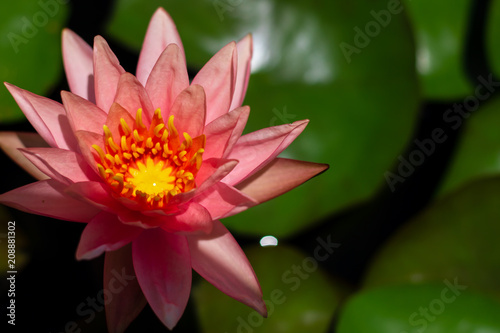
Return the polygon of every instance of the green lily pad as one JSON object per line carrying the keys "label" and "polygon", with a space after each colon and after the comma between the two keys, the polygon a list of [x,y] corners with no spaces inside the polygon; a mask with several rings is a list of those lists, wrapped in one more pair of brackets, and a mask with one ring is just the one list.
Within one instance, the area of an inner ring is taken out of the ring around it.
{"label": "green lily pad", "polygon": [[[451,163],[438,194],[442,196],[455,190],[461,186],[478,178],[493,175],[498,175],[500,171],[500,133],[497,126],[500,122],[500,98],[496,98],[486,102],[476,111],[464,113],[468,119],[456,150],[455,155]],[[449,112],[449,119],[453,119],[449,125],[458,130],[464,121],[464,117],[456,113]],[[482,93],[488,92],[487,88],[482,88]]]}
{"label": "green lily pad", "polygon": [[276,247],[251,247],[245,251],[259,279],[268,311],[268,318],[262,318],[257,312],[225,295],[210,284],[204,280],[194,287],[193,293],[202,333],[218,332],[256,332],[263,333],[325,332],[329,326],[335,311],[345,290],[341,285],[330,278],[318,267],[318,260],[308,257],[291,247],[280,245]]}
{"label": "green lily pad", "polygon": [[381,250],[375,258],[365,280],[365,286],[370,287],[397,283],[437,281],[459,277],[461,282],[472,288],[500,299],[500,287],[498,283],[500,276],[500,246],[497,238],[500,233],[500,207],[499,203],[500,193],[500,177],[487,177],[469,184],[435,202],[433,205],[405,225]]}
{"label": "green lily pad", "polygon": [[336,332],[341,333],[373,333],[377,332],[392,333],[418,333],[422,332],[431,333],[453,332],[458,333],[491,333],[500,332],[500,319],[498,315],[500,311],[500,303],[479,294],[472,292],[467,286],[457,285],[454,280],[446,280],[440,284],[406,285],[385,287],[359,293],[348,301],[341,314]]}
{"label": "green lily pad", "polygon": [[[303,1],[267,0],[247,1],[201,0],[190,6],[177,1],[162,3],[175,21],[185,47],[188,64],[199,68],[222,46],[251,32],[254,38],[253,72],[244,104],[250,105],[252,110],[246,132],[307,118],[311,121],[305,131],[284,153],[285,157],[331,164],[331,169],[317,178],[281,197],[224,221],[233,231],[258,235],[269,234],[287,237],[326,215],[367,199],[385,182],[383,175],[394,164],[394,159],[404,148],[409,139],[418,106],[418,91],[414,62],[414,49],[410,30],[402,6],[388,7],[387,1],[367,1],[335,2],[324,0],[314,2],[314,6]],[[132,34],[133,24],[140,18],[147,23],[154,9],[149,12],[144,8],[160,5],[159,1],[146,4],[137,0],[117,1],[116,13],[109,27],[110,34],[137,49],[144,35]],[[391,23],[384,26],[376,20],[381,10],[389,13]],[[140,31],[145,31],[145,23],[141,23]]]}
{"label": "green lily pad", "polygon": [[[39,1],[22,0],[13,2],[3,2],[0,6],[0,79],[40,95],[45,95],[55,86],[62,72],[61,59],[61,31],[66,21],[68,10],[68,4],[61,4],[66,1]],[[6,89],[2,89],[0,95],[0,123],[12,122],[25,119],[24,115]]]}
{"label": "green lily pad", "polygon": [[463,62],[466,31],[468,24],[471,4],[471,0],[460,0],[456,1],[450,0],[441,1],[423,0],[416,1],[406,0],[404,3],[413,26],[417,48],[416,52],[417,68],[421,80],[424,97],[432,99],[451,99],[465,96],[472,92],[472,87],[467,81],[464,70]]}

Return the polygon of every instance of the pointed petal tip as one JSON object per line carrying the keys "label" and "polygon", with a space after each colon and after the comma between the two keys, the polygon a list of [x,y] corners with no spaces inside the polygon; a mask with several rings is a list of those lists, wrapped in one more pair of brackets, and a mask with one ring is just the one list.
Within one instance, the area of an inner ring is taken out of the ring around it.
{"label": "pointed petal tip", "polygon": [[64,105],[64,99],[69,97],[70,93],[70,92],[63,90],[62,89],[60,93],[61,99]]}
{"label": "pointed petal tip", "polygon": [[172,315],[173,318],[170,318],[170,316],[168,316],[162,319],[162,321],[169,330],[172,331],[175,327],[180,319],[180,317],[182,314],[180,315]]}
{"label": "pointed petal tip", "polygon": [[87,261],[92,260],[98,257],[108,250],[107,250],[104,248],[98,248],[93,251],[84,253],[78,253],[78,251],[75,255],[75,257],[77,261],[82,261],[86,260]]}
{"label": "pointed petal tip", "polygon": [[170,16],[166,10],[162,7],[158,7],[153,15],[153,16],[158,15],[163,15]]}
{"label": "pointed petal tip", "polygon": [[[124,72],[120,75],[118,85],[120,88],[120,85],[124,84],[124,82],[127,82],[133,84],[133,85],[138,84],[142,86],[144,85],[137,80],[136,76],[129,72]],[[115,96],[115,100],[116,102],[116,98]]]}
{"label": "pointed petal tip", "polygon": [[94,38],[94,43],[97,42],[105,42],[107,43],[105,39],[105,38],[100,35],[96,35]]}
{"label": "pointed petal tip", "polygon": [[178,45],[174,43],[171,43],[167,45],[166,49],[170,49],[168,50],[173,53],[177,53],[180,52],[181,49],[180,49],[179,45]]}
{"label": "pointed petal tip", "polygon": [[174,21],[165,9],[159,7],[152,16],[148,26],[139,58],[136,74],[140,82],[145,85],[153,68],[161,54],[169,44],[175,44],[179,46],[183,59],[184,57],[184,49]]}
{"label": "pointed petal tip", "polygon": [[22,97],[22,92],[21,94],[22,89],[8,82],[4,82],[4,84],[7,89],[13,98],[15,99],[15,96],[19,96]]}
{"label": "pointed petal tip", "polygon": [[329,167],[329,164],[324,164],[281,158],[276,158],[257,173],[239,183],[236,188],[260,203],[270,200],[281,195],[326,171]]}
{"label": "pointed petal tip", "polygon": [[310,121],[309,119],[302,119],[304,120],[299,120],[292,123],[290,124],[295,125],[299,126],[303,124],[307,125]]}
{"label": "pointed petal tip", "polygon": [[262,317],[266,318],[268,317],[268,313],[266,305],[263,299],[260,299],[253,307]]}
{"label": "pointed petal tip", "polygon": [[249,53],[250,57],[250,59],[253,53],[253,37],[252,33],[249,33],[246,35],[237,42],[237,45],[244,46],[244,45],[248,45],[249,49]]}
{"label": "pointed petal tip", "polygon": [[262,290],[260,290],[260,294],[259,298],[243,300],[245,301],[242,302],[254,310],[260,315],[264,318],[268,318],[268,312],[266,304],[263,298]]}
{"label": "pointed petal tip", "polygon": [[204,87],[199,84],[193,84],[186,88],[186,91],[188,91],[190,95],[193,95],[203,99],[205,104],[206,104],[206,95]]}
{"label": "pointed petal tip", "polygon": [[[107,52],[107,50],[109,47],[109,45],[105,38],[100,35],[96,35],[93,40],[93,51],[94,53],[99,52],[99,50],[103,50]],[[95,53],[94,55],[94,57],[93,59],[95,63]]]}
{"label": "pointed petal tip", "polygon": [[318,173],[317,175],[316,173],[316,176],[326,171],[330,168],[330,165],[325,163],[317,163]]}
{"label": "pointed petal tip", "polygon": [[114,244],[110,245],[108,244],[104,244],[90,250],[87,248],[80,246],[78,246],[75,256],[76,260],[78,261],[87,260],[91,260],[96,258],[103,254],[104,252],[117,250],[123,246],[123,244]]}
{"label": "pointed petal tip", "polygon": [[9,91],[12,95],[16,92],[16,88],[17,89],[21,90],[21,88],[20,88],[15,85],[8,82],[4,82],[4,84]]}
{"label": "pointed petal tip", "polygon": [[60,93],[61,99],[61,101],[64,106],[66,110],[66,112],[68,112],[67,110],[68,104],[77,100],[79,100],[78,96],[74,94],[69,91],[63,90],[62,89]]}
{"label": "pointed petal tip", "polygon": [[168,329],[173,329],[183,314],[186,307],[191,289],[192,273],[188,244],[185,236],[176,235],[158,230],[147,230],[132,243],[132,255],[134,267],[138,282],[153,311]]}
{"label": "pointed petal tip", "polygon": [[63,40],[70,38],[73,34],[76,34],[70,29],[65,27],[65,28],[62,29],[61,35]]}
{"label": "pointed petal tip", "polygon": [[330,165],[325,163],[318,163],[302,161],[305,163],[309,164],[309,166],[303,168],[306,173],[309,173],[310,177],[306,181],[316,177],[327,171],[330,167]]}

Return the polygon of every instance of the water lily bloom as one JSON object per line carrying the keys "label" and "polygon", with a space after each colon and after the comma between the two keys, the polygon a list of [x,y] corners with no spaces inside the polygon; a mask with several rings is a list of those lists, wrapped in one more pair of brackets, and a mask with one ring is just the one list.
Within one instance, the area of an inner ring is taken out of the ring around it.
{"label": "water lily bloom", "polygon": [[253,39],[249,34],[237,43],[231,42],[216,53],[190,83],[182,44],[173,21],[163,9],[158,9],[150,22],[142,48],[135,76],[124,70],[104,39],[97,35],[92,48],[70,30],[63,31],[63,60],[71,92],[62,92],[62,104],[6,83],[8,89],[39,135],[23,133],[1,133],[0,138],[1,147],[39,181],[0,195],[0,202],[23,211],[69,221],[86,223],[76,253],[76,259],[92,259],[105,252],[104,286],[108,286],[114,274],[123,272],[136,277],[106,305],[107,326],[111,332],[123,332],[148,302],[161,321],[170,329],[176,325],[185,308],[190,294],[192,268],[223,292],[266,316],[266,309],[258,280],[242,249],[220,220],[275,197],[297,186],[326,169],[326,165],[276,157],[306,128],[307,119],[242,135],[250,109],[242,104],[249,78]]}

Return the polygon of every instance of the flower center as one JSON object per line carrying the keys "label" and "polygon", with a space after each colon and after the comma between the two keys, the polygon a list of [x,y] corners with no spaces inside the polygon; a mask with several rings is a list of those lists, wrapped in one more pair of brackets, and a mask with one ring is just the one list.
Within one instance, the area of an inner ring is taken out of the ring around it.
{"label": "flower center", "polygon": [[167,124],[165,124],[161,115],[160,108],[156,110],[148,130],[142,122],[142,109],[138,109],[132,130],[122,117],[114,135],[119,134],[120,138],[118,142],[114,139],[113,134],[107,125],[103,126],[105,151],[98,145],[91,145],[97,151],[96,161],[97,167],[101,176],[111,187],[118,196],[128,198],[140,204],[140,209],[152,209],[165,207],[171,198],[181,193],[188,192],[196,187],[195,177],[201,166],[205,143],[205,138],[203,134],[193,139],[188,133],[183,133],[184,139],[181,143],[177,130],[174,125],[174,116],[169,117]]}

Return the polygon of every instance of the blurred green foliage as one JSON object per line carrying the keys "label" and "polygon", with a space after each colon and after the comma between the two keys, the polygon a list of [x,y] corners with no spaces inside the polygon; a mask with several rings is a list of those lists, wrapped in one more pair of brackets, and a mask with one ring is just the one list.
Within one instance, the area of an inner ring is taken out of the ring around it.
{"label": "blurred green foliage", "polygon": [[445,278],[451,279],[458,277],[461,282],[473,289],[495,297],[500,301],[500,286],[499,282],[500,270],[499,260],[500,256],[500,249],[498,245],[500,206],[498,202],[500,195],[500,177],[487,177],[463,187],[459,190],[440,199],[408,223],[382,248],[367,273],[365,287],[414,282],[417,283],[439,281]]}
{"label": "blurred green foliage", "polygon": [[343,310],[336,333],[376,333],[380,332],[389,333],[441,333],[445,332],[464,333],[495,333],[500,332],[500,322],[497,317],[500,312],[500,304],[482,295],[470,291],[466,285],[460,283],[460,280],[451,279],[443,281],[439,284],[406,285],[392,286],[361,292],[350,299]]}
{"label": "blurred green foliage", "polygon": [[209,283],[205,281],[201,282],[193,292],[198,305],[198,310],[202,331],[207,333],[226,332],[245,332],[252,331],[269,333],[324,332],[328,329],[332,317],[341,300],[342,295],[346,294],[346,290],[342,290],[342,284],[334,284],[329,276],[319,268],[318,261],[286,245],[275,247],[256,247],[246,248],[245,251],[259,279],[268,311],[268,318],[264,319],[255,311],[223,294]]}
{"label": "blurred green foliage", "polygon": [[411,23],[416,45],[416,66],[420,80],[424,97],[432,99],[447,99],[460,97],[472,93],[472,88],[466,77],[463,66],[465,41],[468,23],[468,16],[472,2],[468,0],[444,0],[440,1],[424,0],[415,1],[405,0],[404,3],[407,9],[410,23]]}
{"label": "blurred green foliage", "polygon": [[451,166],[444,179],[440,190],[438,194],[442,195],[449,193],[463,185],[479,178],[496,175],[500,172],[500,132],[497,125],[500,124],[500,100],[497,96],[479,107],[477,111],[470,119],[458,143],[457,152],[453,158]]}
{"label": "blurred green foliage", "polygon": [[[59,4],[59,1],[43,1],[22,0],[13,2],[3,1],[0,5],[0,75],[1,81],[10,83],[40,95],[46,95],[56,85],[62,72],[61,41],[61,31],[65,24],[68,12],[68,4]],[[24,115],[6,89],[0,91],[0,123],[7,123],[24,120]]]}

